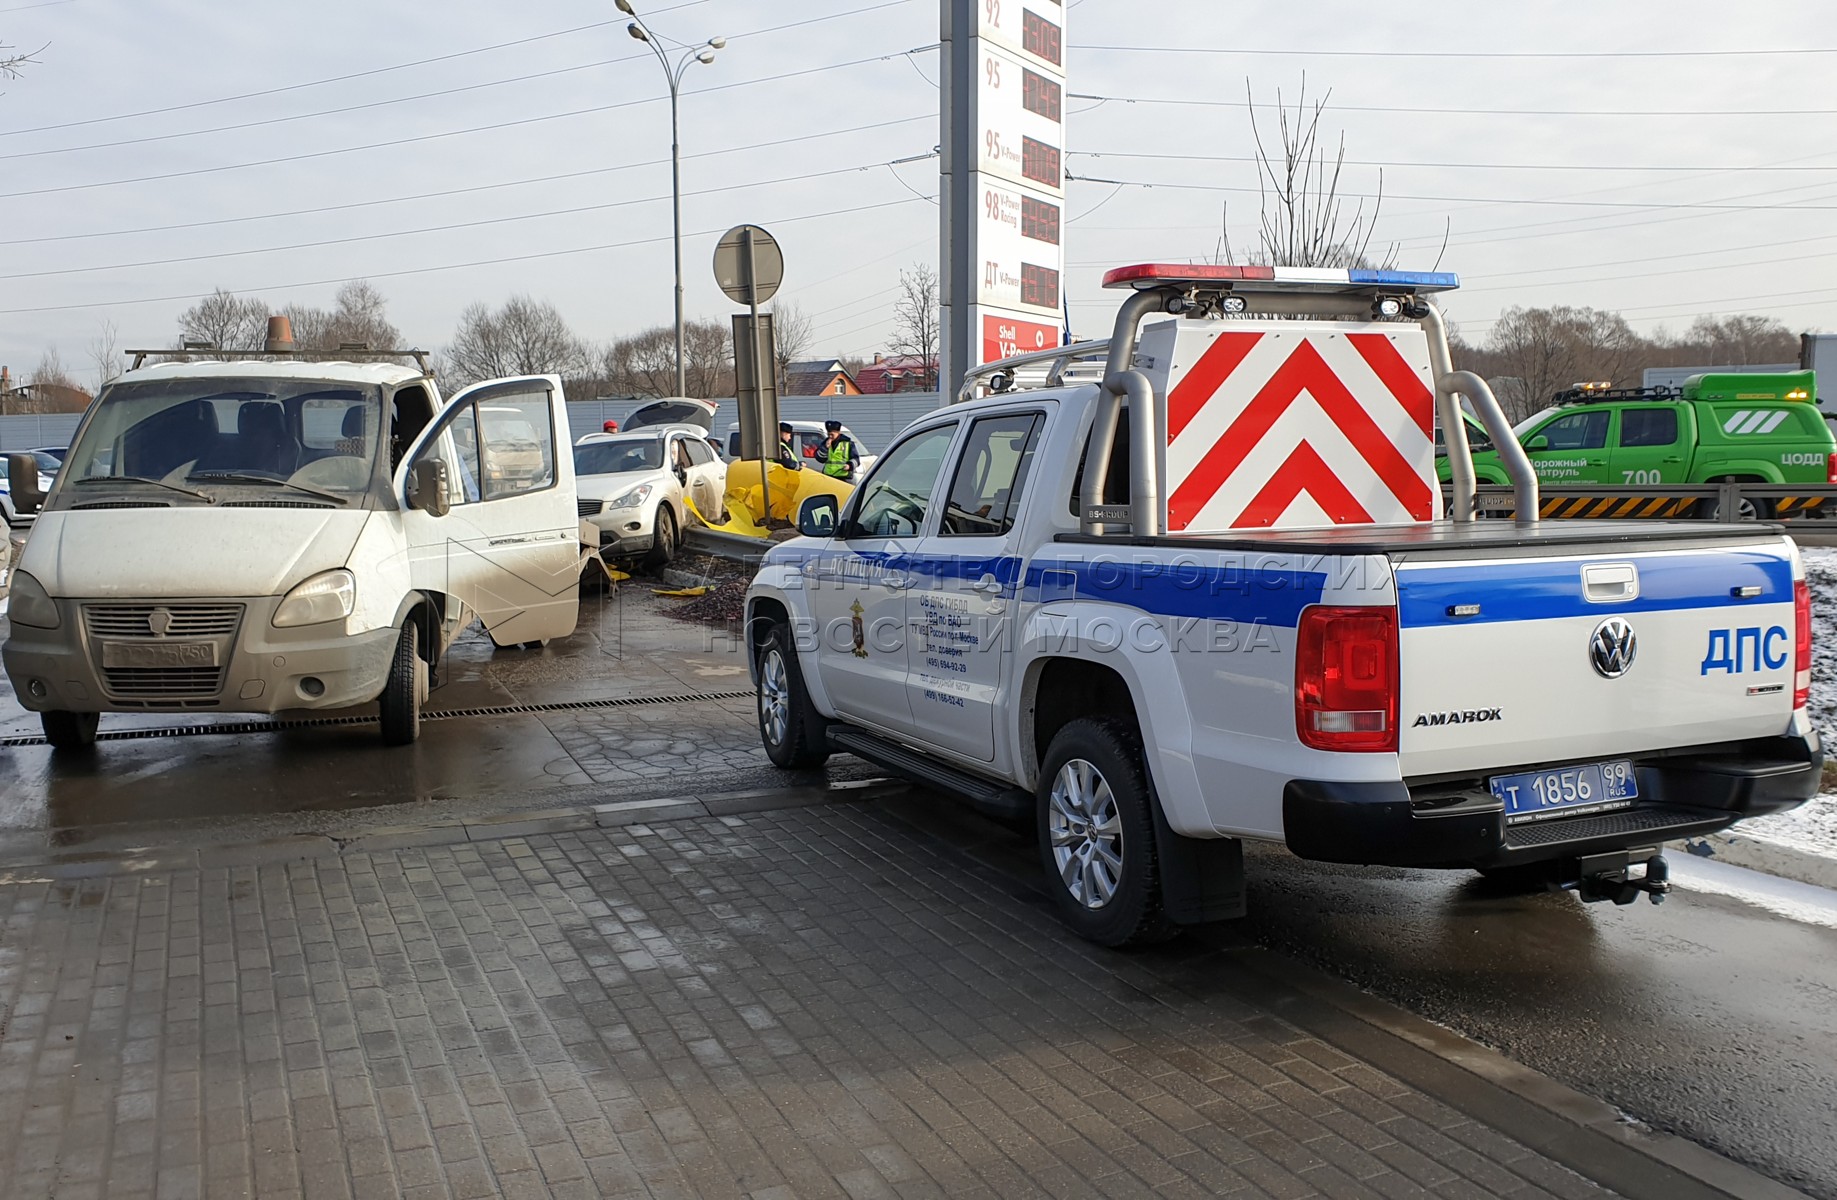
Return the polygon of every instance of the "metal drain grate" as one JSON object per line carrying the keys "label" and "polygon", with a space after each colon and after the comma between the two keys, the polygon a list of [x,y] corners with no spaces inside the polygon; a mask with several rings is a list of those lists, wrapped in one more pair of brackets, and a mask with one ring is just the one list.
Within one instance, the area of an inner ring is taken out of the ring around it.
{"label": "metal drain grate", "polygon": [[[713,700],[751,699],[755,692],[747,690],[652,697],[642,696],[448,710],[422,711],[422,721],[475,718],[688,703]],[[377,716],[309,717],[98,732],[97,742],[195,736],[231,736],[277,732],[287,730],[376,724]],[[41,736],[0,737],[0,748],[46,746],[48,741]]]}

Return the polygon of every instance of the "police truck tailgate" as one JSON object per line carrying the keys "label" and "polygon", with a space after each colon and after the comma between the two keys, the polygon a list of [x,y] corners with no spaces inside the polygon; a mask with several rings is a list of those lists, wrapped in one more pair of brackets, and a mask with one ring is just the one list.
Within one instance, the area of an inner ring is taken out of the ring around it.
{"label": "police truck tailgate", "polygon": [[1533,772],[1538,805],[1562,806],[1615,795],[1620,762],[1630,754],[1784,734],[1796,701],[1795,549],[1778,533],[1724,531],[1721,539],[1681,536],[1673,525],[1671,539],[1658,532],[1589,546],[1521,544],[1496,551],[1393,555],[1400,633],[1398,713],[1400,764],[1405,779],[1472,773],[1498,780],[1510,772]]}

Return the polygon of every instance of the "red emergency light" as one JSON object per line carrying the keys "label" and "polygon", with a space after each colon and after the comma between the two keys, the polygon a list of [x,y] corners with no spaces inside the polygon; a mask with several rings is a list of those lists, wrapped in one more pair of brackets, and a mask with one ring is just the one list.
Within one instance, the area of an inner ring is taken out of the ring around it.
{"label": "red emergency light", "polygon": [[1145,283],[1273,281],[1276,277],[1275,268],[1266,266],[1149,263],[1114,268],[1104,275],[1103,284],[1105,288]]}

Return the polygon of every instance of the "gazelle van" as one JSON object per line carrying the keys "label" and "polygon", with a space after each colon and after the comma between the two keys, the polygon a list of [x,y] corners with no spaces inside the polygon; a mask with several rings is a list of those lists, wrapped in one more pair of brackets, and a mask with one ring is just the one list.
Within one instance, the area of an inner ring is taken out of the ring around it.
{"label": "gazelle van", "polygon": [[552,375],[480,382],[443,401],[425,362],[300,362],[282,355],[234,362],[167,362],[129,371],[103,391],[85,416],[54,486],[41,497],[20,463],[9,462],[17,501],[43,508],[12,578],[9,637],[0,655],[22,705],[39,713],[50,744],[67,749],[92,743],[101,712],[273,712],[379,703],[384,742],[413,742],[433,669],[449,644],[477,617],[498,647],[539,643],[572,632],[577,619],[578,524],[562,384]]}

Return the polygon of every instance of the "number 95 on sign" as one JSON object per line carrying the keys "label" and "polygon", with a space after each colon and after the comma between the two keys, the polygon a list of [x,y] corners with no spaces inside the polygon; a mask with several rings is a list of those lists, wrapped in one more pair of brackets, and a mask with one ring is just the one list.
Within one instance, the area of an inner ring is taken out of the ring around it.
{"label": "number 95 on sign", "polygon": [[1629,806],[1638,795],[1635,770],[1629,759],[1494,777],[1489,780],[1490,792],[1504,803],[1507,823],[1511,824],[1573,814],[1579,810]]}

